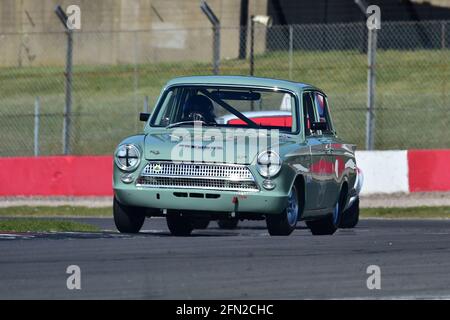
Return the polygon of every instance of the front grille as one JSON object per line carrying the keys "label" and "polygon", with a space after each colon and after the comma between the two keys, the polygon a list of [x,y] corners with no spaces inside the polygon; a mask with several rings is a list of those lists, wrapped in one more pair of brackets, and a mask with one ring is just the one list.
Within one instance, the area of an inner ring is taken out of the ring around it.
{"label": "front grille", "polygon": [[236,181],[216,179],[187,178],[154,177],[144,176],[146,177],[140,177],[137,182],[138,186],[148,187],[163,188],[179,188],[202,189],[216,190],[239,191],[259,191],[254,181]]}
{"label": "front grille", "polygon": [[143,176],[173,176],[194,177],[215,178],[237,180],[248,180],[253,181],[253,177],[250,171],[246,166],[213,164],[202,164],[184,163],[162,162],[150,162],[144,169],[142,173]]}
{"label": "front grille", "polygon": [[212,164],[178,163],[160,161],[162,162],[150,162],[146,165],[137,181],[138,186],[161,188],[183,188],[206,189],[217,190],[240,191],[259,191],[251,172],[245,165]]}

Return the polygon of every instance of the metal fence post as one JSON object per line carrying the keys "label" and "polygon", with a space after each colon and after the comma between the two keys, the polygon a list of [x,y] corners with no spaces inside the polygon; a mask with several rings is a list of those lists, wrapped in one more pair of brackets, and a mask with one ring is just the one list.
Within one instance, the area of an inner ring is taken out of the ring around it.
{"label": "metal fence post", "polygon": [[250,62],[249,60],[250,66],[250,76],[253,76],[254,74],[254,30],[255,26],[254,17],[252,14],[251,18],[250,29]]}
{"label": "metal fence post", "polygon": [[40,116],[40,98],[36,96],[35,100],[34,111],[34,155],[36,158],[39,154],[39,136]]}
{"label": "metal fence post", "polygon": [[248,18],[249,0],[241,0],[240,13],[239,39],[239,59],[246,59],[247,47],[247,32]]}
{"label": "metal fence post", "polygon": [[[137,32],[139,31],[134,31],[133,34],[133,56],[134,61],[133,74],[133,89],[134,101],[135,109],[138,114],[139,110],[139,106],[140,102],[139,101],[140,99],[138,95],[139,82],[138,57],[138,36]],[[139,121],[138,117],[134,117],[135,125],[135,129],[139,128]]]}
{"label": "metal fence post", "polygon": [[144,100],[144,104],[143,111],[144,113],[148,113],[149,111],[149,97],[147,96],[145,96]]}
{"label": "metal fence post", "polygon": [[292,80],[293,58],[293,26],[291,25],[289,25],[289,79]]}
{"label": "metal fence post", "polygon": [[366,126],[366,150],[374,150],[374,141],[375,119],[374,115],[375,101],[375,85],[376,77],[375,62],[376,58],[377,38],[377,26],[373,27],[369,27],[369,24],[368,24],[370,16],[368,10],[371,10],[364,0],[354,0],[355,3],[360,9],[366,18],[366,23],[368,30],[368,38],[367,49],[368,65],[367,88],[367,103]]}
{"label": "metal fence post", "polygon": [[63,152],[66,156],[71,153],[70,139],[71,133],[71,120],[72,98],[72,67],[73,45],[73,33],[70,29],[66,31],[68,37],[66,59],[66,69],[65,73],[66,79],[66,89],[65,108],[64,112],[63,135]]}
{"label": "metal fence post", "polygon": [[376,59],[377,37],[377,29],[369,29],[368,34],[368,71],[367,104],[366,127],[366,150],[374,150],[374,139],[375,121],[374,117],[375,99],[375,92],[376,70],[375,63]]}
{"label": "metal fence post", "polygon": [[215,75],[219,74],[220,62],[220,44],[221,40],[220,33],[220,24],[217,24],[213,26],[214,32],[214,44],[213,42],[214,49],[214,53],[213,57],[214,61],[213,66],[213,72]]}
{"label": "metal fence post", "polygon": [[213,72],[215,75],[219,74],[220,60],[220,21],[206,2],[207,1],[202,1],[200,7],[203,12],[207,17],[211,23],[213,27]]}
{"label": "metal fence post", "polygon": [[441,21],[441,48],[444,49],[446,48],[446,21]]}
{"label": "metal fence post", "polygon": [[71,129],[71,120],[72,98],[72,67],[73,45],[73,33],[72,29],[68,27],[68,17],[59,4],[55,9],[55,14],[57,15],[64,27],[67,35],[66,67],[65,72],[65,76],[66,80],[65,85],[65,103],[63,129],[63,154],[67,155],[71,153],[70,143]]}

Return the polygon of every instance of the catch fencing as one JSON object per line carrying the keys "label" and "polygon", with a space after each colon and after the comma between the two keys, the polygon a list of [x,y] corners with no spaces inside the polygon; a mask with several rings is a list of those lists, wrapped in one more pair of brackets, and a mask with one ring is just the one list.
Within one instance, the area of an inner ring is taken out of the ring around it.
{"label": "catch fencing", "polygon": [[[66,112],[66,76],[65,72],[67,37],[66,32],[34,33],[0,33],[0,156],[56,155],[65,153],[64,143],[69,144],[69,154],[111,154],[117,144],[123,137],[142,131],[142,123],[138,121],[138,112],[152,109],[161,89],[168,80],[177,76],[213,74],[215,64],[219,75],[249,75],[278,78],[314,84],[328,93],[331,111],[339,136],[358,145],[359,149],[366,149],[366,136],[368,57],[368,31],[365,23],[333,24],[266,26],[251,24],[247,31],[240,28],[220,28],[220,61],[214,61],[213,32],[211,28],[192,29],[117,31],[113,32],[75,31],[73,35],[73,58],[70,114]],[[450,148],[450,21],[431,21],[426,22],[382,22],[378,35],[375,65],[374,125],[372,129],[375,150]],[[69,119],[70,127],[63,125]]]}

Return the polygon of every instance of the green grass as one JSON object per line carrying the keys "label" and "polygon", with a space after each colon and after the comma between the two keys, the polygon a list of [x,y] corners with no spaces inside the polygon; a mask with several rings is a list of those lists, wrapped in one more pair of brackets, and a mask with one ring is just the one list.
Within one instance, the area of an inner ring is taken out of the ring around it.
{"label": "green grass", "polygon": [[112,217],[112,207],[104,207],[96,208],[88,207],[66,206],[39,206],[35,207],[27,206],[14,206],[12,207],[8,207],[0,208],[0,217],[69,217]]}
{"label": "green grass", "polygon": [[25,219],[19,218],[21,219],[14,219],[0,220],[0,232],[95,232],[100,230],[92,225],[70,221],[47,220],[35,219],[31,218]]}
{"label": "green grass", "polygon": [[421,206],[423,207],[399,208],[362,208],[360,212],[362,218],[450,218],[450,207],[445,206],[435,207],[429,207]]}
{"label": "green grass", "polygon": [[[19,206],[15,207],[10,207],[0,208],[0,217],[33,217],[37,218],[42,217],[101,217],[112,218],[112,208],[110,207],[97,208],[85,207],[59,206],[55,207],[41,206],[37,207],[23,206]],[[361,208],[361,217],[364,218],[450,218],[450,207],[443,206],[439,207],[422,207],[400,208]]]}
{"label": "green grass", "polygon": [[[411,51],[377,50],[376,136],[375,143],[378,149],[431,148],[450,148],[450,107],[450,50],[423,50]],[[73,117],[73,132],[71,140],[74,154],[111,154],[116,144],[124,137],[142,131],[142,124],[137,119],[137,115],[142,109],[144,96],[150,96],[150,105],[154,104],[163,85],[170,79],[177,76],[211,74],[210,61],[204,63],[188,62],[109,66],[74,66]],[[40,96],[42,113],[40,141],[42,154],[59,154],[63,150],[61,145],[64,98],[64,80],[63,67],[24,67],[20,68],[0,68],[0,137],[0,156],[31,155],[33,151],[33,110],[35,96]],[[299,51],[294,53],[292,80],[313,83],[328,92],[338,135],[364,148],[365,130],[366,83],[367,72],[366,56],[357,50],[342,51]],[[255,56],[255,75],[289,79],[287,52],[277,51]],[[228,59],[221,62],[220,74],[249,75],[249,60]]]}

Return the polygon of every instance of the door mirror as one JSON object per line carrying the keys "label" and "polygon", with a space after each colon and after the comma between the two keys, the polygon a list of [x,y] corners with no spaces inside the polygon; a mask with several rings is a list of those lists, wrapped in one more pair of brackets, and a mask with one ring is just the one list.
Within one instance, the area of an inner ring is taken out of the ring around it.
{"label": "door mirror", "polygon": [[151,114],[149,113],[140,113],[139,119],[141,120],[139,121],[147,122],[150,117]]}
{"label": "door mirror", "polygon": [[311,129],[314,131],[319,131],[317,130],[326,131],[328,128],[328,126],[326,122],[313,122],[311,125]]}

